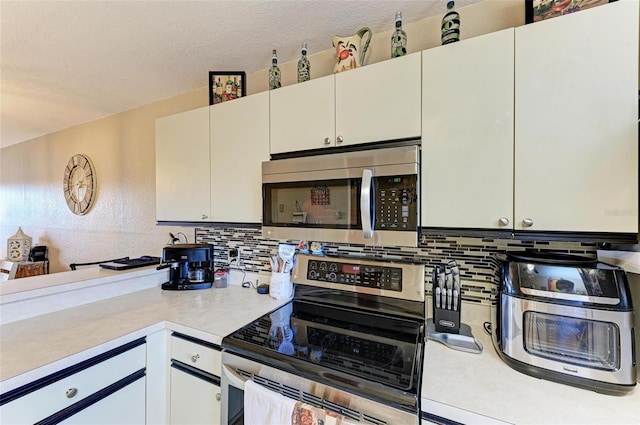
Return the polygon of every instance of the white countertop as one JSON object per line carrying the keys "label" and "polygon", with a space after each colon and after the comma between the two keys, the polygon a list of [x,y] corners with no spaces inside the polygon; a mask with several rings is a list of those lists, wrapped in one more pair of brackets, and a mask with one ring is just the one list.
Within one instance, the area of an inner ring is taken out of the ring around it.
{"label": "white countertop", "polygon": [[6,324],[0,327],[0,392],[4,392],[114,347],[164,328],[184,332],[201,339],[217,344],[221,343],[222,338],[255,319],[284,304],[288,300],[277,300],[265,295],[259,295],[254,289],[244,288],[239,285],[230,285],[226,288],[215,288],[191,291],[164,291],[157,287],[142,290]]}
{"label": "white countertop", "polygon": [[[514,370],[501,360],[493,347],[491,338],[479,323],[471,326],[474,337],[485,346],[480,355],[453,350],[438,342],[429,340],[425,345],[422,392],[422,410],[446,418],[465,423],[491,423],[491,418],[515,424],[640,424],[640,384],[629,394],[622,396],[611,396],[533,377]],[[469,416],[468,412],[483,415],[488,418]]]}
{"label": "white countertop", "polygon": [[[0,394],[130,341],[164,329],[176,330],[219,345],[223,337],[287,302],[256,293],[255,289],[248,289],[234,283],[228,287],[191,291],[162,291],[157,286],[0,325]],[[472,354],[453,350],[435,341],[426,342],[422,390],[422,410],[446,418],[465,423],[495,423],[501,421],[518,424],[640,424],[640,387],[625,396],[610,396],[532,377],[513,370],[499,358],[480,323],[489,318],[488,308],[464,304],[463,322],[472,324],[473,335],[485,346],[482,354]],[[122,272],[97,277],[104,285],[147,285],[136,281],[152,281],[162,276],[150,271],[139,270],[127,275],[136,279],[126,280]],[[20,302],[28,302],[28,294],[15,293],[1,297],[21,297]],[[28,292],[49,291],[46,285]],[[75,292],[64,290],[64,298]],[[65,287],[80,284],[67,281]],[[85,274],[75,274],[71,278],[80,278]]]}

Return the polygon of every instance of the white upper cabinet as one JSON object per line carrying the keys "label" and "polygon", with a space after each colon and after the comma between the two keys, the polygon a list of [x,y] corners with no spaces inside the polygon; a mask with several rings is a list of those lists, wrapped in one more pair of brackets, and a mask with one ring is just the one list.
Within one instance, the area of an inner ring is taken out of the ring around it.
{"label": "white upper cabinet", "polygon": [[271,132],[270,138],[272,154],[321,148],[335,145],[335,121],[334,76],[330,75],[305,82],[269,91]]}
{"label": "white upper cabinet", "polygon": [[513,182],[514,30],[509,29],[423,51],[422,80],[423,89],[422,112],[422,227],[497,228],[510,228],[513,214]]}
{"label": "white upper cabinet", "polygon": [[161,221],[208,221],[210,214],[210,178],[209,155],[209,106],[169,116],[156,120],[156,220]]}
{"label": "white upper cabinet", "polygon": [[320,78],[270,91],[271,153],[273,154],[355,144],[420,137],[421,131],[420,117],[421,103],[421,53],[411,55]]}
{"label": "white upper cabinet", "polygon": [[210,135],[211,153],[210,157],[211,171],[210,177],[211,191],[211,222],[232,222],[255,223],[261,222],[262,199],[261,182],[261,162],[269,160],[269,92],[264,92],[212,106],[210,110],[211,131]]}
{"label": "white upper cabinet", "polygon": [[421,53],[415,53],[407,56],[386,60],[378,63],[335,75],[335,108],[336,142],[345,145],[410,138],[419,138],[421,134]]}
{"label": "white upper cabinet", "polygon": [[638,232],[638,1],[620,1],[549,20],[516,28],[515,87],[515,229],[608,232]]}

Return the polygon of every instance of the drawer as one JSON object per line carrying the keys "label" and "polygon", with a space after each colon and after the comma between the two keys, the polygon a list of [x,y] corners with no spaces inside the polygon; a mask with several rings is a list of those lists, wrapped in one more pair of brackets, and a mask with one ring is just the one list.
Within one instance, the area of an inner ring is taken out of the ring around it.
{"label": "drawer", "polygon": [[171,358],[178,361],[200,369],[216,376],[220,378],[221,372],[221,354],[220,350],[212,347],[206,346],[192,340],[188,340],[174,334],[171,339]]}
{"label": "drawer", "polygon": [[70,375],[54,381],[34,391],[29,392],[22,396],[0,406],[0,423],[33,423],[43,419],[57,412],[126,377],[137,371],[145,368],[146,362],[146,344],[142,344],[100,362]]}

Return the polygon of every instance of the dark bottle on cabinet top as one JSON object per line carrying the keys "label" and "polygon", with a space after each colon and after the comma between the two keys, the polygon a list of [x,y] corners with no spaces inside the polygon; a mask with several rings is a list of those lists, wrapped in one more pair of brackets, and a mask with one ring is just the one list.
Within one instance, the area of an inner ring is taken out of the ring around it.
{"label": "dark bottle on cabinet top", "polygon": [[406,55],[407,51],[406,49],[407,37],[406,32],[402,28],[402,13],[398,11],[395,18],[395,30],[391,38],[391,57],[393,58]]}
{"label": "dark bottle on cabinet top", "polygon": [[441,31],[441,37],[442,45],[448,44],[454,42],[460,41],[460,17],[459,13],[455,9],[455,2],[452,0],[447,2],[447,13],[443,16],[442,20]]}

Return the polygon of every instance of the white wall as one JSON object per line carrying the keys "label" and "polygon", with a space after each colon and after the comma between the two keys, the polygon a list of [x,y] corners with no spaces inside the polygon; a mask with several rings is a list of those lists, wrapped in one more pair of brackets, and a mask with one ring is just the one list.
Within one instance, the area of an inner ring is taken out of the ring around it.
{"label": "white wall", "polygon": [[[15,233],[19,225],[37,244],[49,246],[50,272],[66,271],[70,262],[89,262],[124,256],[159,255],[168,240],[168,233],[182,231],[193,241],[194,229],[159,226],[155,225],[155,120],[160,117],[208,105],[208,87],[198,90],[1,149],[0,154],[0,258],[6,257],[6,239]],[[520,0],[486,0],[460,10],[463,39],[524,24],[524,2]],[[62,192],[63,171],[69,158],[76,153],[84,153],[92,159],[96,169],[98,184],[97,198],[92,209],[85,216],[76,216],[68,210]],[[403,25],[408,37],[408,52],[412,53],[439,45],[440,16]],[[388,59],[391,28],[386,32],[374,34],[365,65]],[[328,49],[310,56],[313,78],[332,73],[334,49]],[[247,76],[247,93],[251,94],[267,90],[267,68]],[[294,84],[296,77],[294,62],[282,64],[283,85]],[[330,41],[334,34],[327,34]]]}

